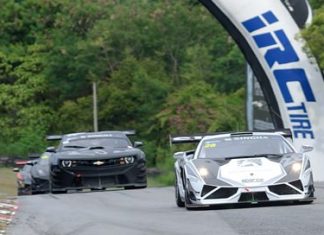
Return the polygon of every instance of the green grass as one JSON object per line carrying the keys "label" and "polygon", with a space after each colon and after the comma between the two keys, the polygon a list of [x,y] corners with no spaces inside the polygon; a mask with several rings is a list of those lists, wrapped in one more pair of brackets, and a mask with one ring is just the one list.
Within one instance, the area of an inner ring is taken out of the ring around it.
{"label": "green grass", "polygon": [[148,187],[160,187],[167,186],[162,182],[156,177],[148,177],[147,180]]}
{"label": "green grass", "polygon": [[17,189],[16,182],[16,176],[14,172],[13,173],[12,168],[8,168],[0,167],[0,199],[4,199],[9,197],[16,196]]}
{"label": "green grass", "polygon": [[148,187],[160,187],[169,186],[173,186],[175,181],[174,177],[174,173],[171,171],[167,172],[165,172],[160,174],[160,175],[153,177],[148,176]]}

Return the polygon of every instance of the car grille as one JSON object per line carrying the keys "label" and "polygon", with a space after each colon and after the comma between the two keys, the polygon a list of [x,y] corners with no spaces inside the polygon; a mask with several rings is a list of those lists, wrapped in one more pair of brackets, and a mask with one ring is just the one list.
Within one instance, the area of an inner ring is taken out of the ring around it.
{"label": "car grille", "polygon": [[221,188],[217,190],[207,197],[206,199],[218,199],[227,198],[233,196],[236,192],[237,194],[238,188]]}
{"label": "car grille", "polygon": [[[118,158],[103,159],[85,160],[72,160],[71,159],[72,163],[71,167],[102,167],[113,166],[117,166],[128,165],[132,163],[126,163],[123,156]],[[131,156],[134,157],[135,160],[135,156]],[[64,161],[63,159],[61,162]],[[61,165],[62,167],[62,162]],[[66,168],[68,168],[67,166]]]}
{"label": "car grille", "polygon": [[280,184],[278,185],[268,186],[269,190],[274,193],[278,195],[287,195],[296,194],[300,194],[300,192],[299,192],[293,188],[285,184]]}
{"label": "car grille", "polygon": [[201,193],[201,197],[205,196],[205,195],[216,188],[215,186],[205,185],[204,185]]}
{"label": "car grille", "polygon": [[265,192],[254,192],[250,193],[242,193],[239,199],[239,202],[245,202],[262,201],[268,201],[269,199],[266,194]]}
{"label": "car grille", "polygon": [[295,181],[288,183],[290,184],[302,191],[303,191],[303,186],[301,181],[299,180]]}

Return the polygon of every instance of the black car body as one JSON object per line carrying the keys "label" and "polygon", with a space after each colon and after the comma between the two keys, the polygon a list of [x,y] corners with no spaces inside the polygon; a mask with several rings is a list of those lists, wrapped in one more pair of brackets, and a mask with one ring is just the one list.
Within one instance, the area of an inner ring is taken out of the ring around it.
{"label": "black car body", "polygon": [[142,142],[135,142],[133,146],[127,135],[135,132],[111,131],[104,131],[102,132],[95,132],[77,133],[60,136],[49,136],[48,139],[61,139],[57,149],[48,150],[53,152],[50,158],[50,190],[53,192],[65,192],[70,189],[104,189],[108,187],[124,187],[125,189],[138,188],[145,188],[147,184],[146,179],[145,153],[136,147]]}
{"label": "black car body", "polygon": [[24,166],[20,168],[22,169],[14,168],[17,173],[17,195],[29,195],[41,193],[45,193],[49,191],[49,154],[45,153],[40,156],[41,157],[35,158],[35,157],[31,160],[25,161]]}

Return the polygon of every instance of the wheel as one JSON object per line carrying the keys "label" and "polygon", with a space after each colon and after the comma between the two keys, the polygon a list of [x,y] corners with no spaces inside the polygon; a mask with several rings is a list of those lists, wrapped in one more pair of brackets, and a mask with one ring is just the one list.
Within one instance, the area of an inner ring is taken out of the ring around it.
{"label": "wheel", "polygon": [[175,195],[176,203],[178,207],[184,207],[185,205],[185,204],[181,199],[181,198],[178,185],[177,181],[176,179],[175,186]]}
{"label": "wheel", "polygon": [[309,188],[310,193],[309,195],[309,199],[304,201],[299,201],[298,204],[309,204],[313,203],[313,201],[315,189],[313,185],[310,185]]}
{"label": "wheel", "polygon": [[[184,187],[185,195],[185,200],[184,204],[187,210],[191,210],[193,209],[192,206],[192,202],[191,202],[188,189],[187,189],[189,184],[188,180],[186,180],[185,189]],[[185,176],[184,179],[186,179]]]}
{"label": "wheel", "polygon": [[67,192],[67,190],[55,190],[50,193],[54,194],[66,194]]}
{"label": "wheel", "polygon": [[52,178],[50,175],[49,186],[49,193],[56,194],[63,194],[67,193],[67,190],[66,189],[62,189],[53,187],[53,183]]}
{"label": "wheel", "polygon": [[19,194],[17,195],[32,195],[32,190],[31,185],[27,185],[23,188],[19,188],[21,189],[19,190],[18,191]]}
{"label": "wheel", "polygon": [[103,191],[107,189],[105,188],[92,188],[89,190],[94,191]]}
{"label": "wheel", "polygon": [[192,204],[189,198],[189,193],[187,189],[185,189],[185,202],[184,203],[187,210],[191,210],[193,208],[191,206]]}
{"label": "wheel", "polygon": [[31,191],[27,188],[18,188],[17,193],[18,196],[31,195]]}
{"label": "wheel", "polygon": [[145,188],[148,186],[146,185],[144,186],[125,186],[124,189],[126,190],[141,189]]}

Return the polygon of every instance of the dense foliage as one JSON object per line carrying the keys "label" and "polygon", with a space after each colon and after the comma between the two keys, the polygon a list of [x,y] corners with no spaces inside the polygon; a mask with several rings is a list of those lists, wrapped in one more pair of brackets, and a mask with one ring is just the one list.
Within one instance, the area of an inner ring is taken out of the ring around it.
{"label": "dense foliage", "polygon": [[[168,146],[168,134],[173,133],[182,133],[231,130],[241,130],[245,128],[244,105],[244,91],[245,61],[237,46],[224,30],[214,19],[206,9],[195,1],[143,0],[130,1],[124,0],[79,0],[75,1],[63,0],[8,0],[1,1],[0,22],[0,108],[0,155],[25,156],[29,153],[42,151],[46,147],[45,136],[52,133],[66,133],[92,130],[92,82],[97,82],[98,88],[99,130],[136,129],[140,139],[144,140],[149,165],[163,167],[173,163]],[[318,8],[314,24],[305,34],[322,67],[324,67],[323,42],[324,20],[324,10],[320,0],[313,0],[312,4]]]}
{"label": "dense foliage", "polygon": [[149,1],[114,1],[110,0],[74,1],[63,0],[47,1],[30,0],[18,1],[3,1],[0,17],[1,46],[0,55],[1,82],[0,89],[1,115],[0,119],[1,131],[0,136],[1,154],[24,155],[32,151],[40,151],[45,147],[44,136],[50,133],[65,133],[92,130],[92,96],[91,83],[95,81],[98,85],[99,126],[101,130],[136,128],[141,138],[145,140],[150,164],[156,164],[157,149],[166,147],[168,133],[216,130],[244,128],[243,103],[244,97],[243,90],[238,91],[244,83],[244,61],[238,49],[225,32],[202,6],[191,2]]}

